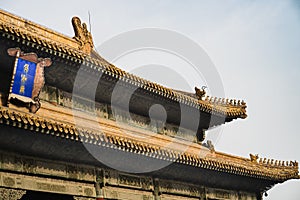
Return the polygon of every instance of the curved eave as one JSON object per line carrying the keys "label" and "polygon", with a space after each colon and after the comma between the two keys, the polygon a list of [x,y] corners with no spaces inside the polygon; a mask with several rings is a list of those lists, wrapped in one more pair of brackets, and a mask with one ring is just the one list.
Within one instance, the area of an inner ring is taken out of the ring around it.
{"label": "curved eave", "polygon": [[158,145],[151,144],[126,137],[113,135],[106,131],[98,132],[84,128],[77,127],[73,124],[50,119],[35,115],[18,111],[4,107],[0,107],[0,124],[8,126],[12,126],[17,128],[36,132],[40,134],[47,135],[88,144],[95,145],[96,148],[101,147],[110,148],[119,151],[137,154],[155,159],[172,162],[182,165],[192,166],[192,167],[211,170],[241,176],[277,182],[283,182],[290,179],[299,179],[298,164],[277,166],[272,164],[265,164],[253,162],[248,159],[236,157],[216,152],[212,152],[203,157],[200,156],[187,151],[183,153],[173,149],[165,149]]}
{"label": "curved eave", "polygon": [[234,101],[225,102],[220,99],[212,101],[210,100],[201,100],[182,94],[171,89],[152,82],[126,72],[116,67],[105,60],[98,57],[94,58],[86,54],[71,46],[62,43],[58,43],[44,38],[37,34],[32,33],[19,28],[14,25],[6,23],[0,21],[0,37],[13,41],[14,41],[22,46],[27,46],[34,49],[37,51],[46,53],[56,57],[59,57],[64,60],[69,64],[71,63],[78,64],[85,67],[94,74],[102,73],[111,77],[114,79],[121,80],[129,84],[143,89],[153,94],[158,95],[164,98],[187,105],[206,113],[219,116],[226,118],[225,122],[234,119],[241,118],[243,119],[247,117],[246,110],[246,104]]}

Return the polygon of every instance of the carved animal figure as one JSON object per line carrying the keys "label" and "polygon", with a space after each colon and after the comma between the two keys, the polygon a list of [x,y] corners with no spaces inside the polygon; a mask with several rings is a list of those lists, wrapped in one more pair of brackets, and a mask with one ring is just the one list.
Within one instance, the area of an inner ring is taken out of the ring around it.
{"label": "carved animal figure", "polygon": [[215,151],[214,146],[211,140],[207,140],[207,142],[203,144],[203,145],[209,149],[209,150],[214,152]]}
{"label": "carved animal figure", "polygon": [[206,86],[202,86],[202,88],[200,89],[196,87],[195,88],[196,96],[197,96],[199,100],[203,100],[201,99],[205,96],[206,92],[205,90],[207,87]]}
{"label": "carved animal figure", "polygon": [[90,32],[88,31],[87,26],[85,23],[81,23],[81,20],[77,17],[73,17],[72,20],[72,24],[75,34],[74,39],[80,43],[80,49],[85,52],[85,53],[90,54],[92,50],[94,45],[93,44],[93,40]]}
{"label": "carved animal figure", "polygon": [[252,162],[257,162],[258,158],[259,158],[258,154],[255,155],[251,154],[250,153],[250,158]]}

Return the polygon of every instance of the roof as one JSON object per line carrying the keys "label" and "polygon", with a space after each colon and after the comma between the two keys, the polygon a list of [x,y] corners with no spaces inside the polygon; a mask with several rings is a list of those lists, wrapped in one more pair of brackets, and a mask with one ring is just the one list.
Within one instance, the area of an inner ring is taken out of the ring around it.
{"label": "roof", "polygon": [[[33,132],[37,133],[46,137],[53,137],[71,141],[90,144],[96,147],[104,147],[123,152],[127,152],[159,160],[164,160],[176,163],[181,165],[239,176],[275,182],[281,182],[291,179],[299,179],[298,163],[296,161],[292,162],[275,161],[271,159],[243,158],[226,154],[212,150],[210,150],[199,144],[192,143],[187,146],[185,141],[158,134],[152,135],[146,131],[133,127],[125,127],[126,132],[132,133],[130,137],[120,130],[117,122],[105,119],[101,119],[95,120],[94,117],[85,113],[80,113],[80,120],[86,122],[78,125],[74,120],[72,110],[67,108],[52,105],[43,101],[43,106],[38,113],[34,114],[0,106],[0,122],[1,126],[12,127],[22,130],[26,133]],[[133,75],[122,70],[111,64],[94,52],[90,55],[85,53],[80,50],[80,44],[74,39],[1,10],[0,11],[0,37],[8,41],[12,41],[40,52],[60,58],[70,63],[82,64],[89,70],[93,72],[101,72],[112,78],[122,80],[127,83],[141,88],[151,93],[170,100],[179,102],[209,114],[224,116],[229,119],[246,118],[246,104],[242,101],[224,99],[207,97],[204,99],[199,99],[193,94],[186,92],[174,90]],[[135,136],[147,135],[151,135],[151,139],[144,141]],[[164,144],[171,141],[175,143],[171,148],[165,148]],[[97,128],[100,124],[104,131],[100,131]],[[180,147],[186,147],[185,151],[181,151]],[[204,152],[205,156],[201,156],[200,152]]]}
{"label": "roof", "polygon": [[208,97],[208,96],[204,99],[198,99],[189,95],[184,92],[179,92],[174,90],[144,79],[124,71],[103,59],[98,55],[95,56],[95,51],[90,55],[80,51],[80,44],[75,39],[56,32],[37,24],[16,16],[0,9],[0,32],[2,33],[2,37],[12,40],[35,49],[67,60],[74,63],[78,63],[84,65],[91,70],[103,73],[117,79],[122,80],[127,83],[141,88],[159,96],[187,105],[207,113],[221,116],[225,116],[232,119],[241,118],[247,118],[246,109],[246,105],[243,101],[233,100],[225,100],[224,98]]}
{"label": "roof", "polygon": [[[261,159],[256,161],[249,159],[230,155],[219,152],[211,151],[198,144],[190,144],[190,147],[184,152],[179,148],[186,144],[179,140],[171,141],[177,143],[173,146],[179,149],[164,148],[164,144],[168,142],[169,138],[161,135],[156,136],[146,141],[141,141],[136,138],[126,136],[119,128],[118,124],[110,120],[100,120],[101,127],[109,127],[109,129],[105,128],[101,131],[95,129],[97,122],[92,122],[89,116],[80,115],[80,121],[90,121],[86,127],[78,126],[72,118],[72,111],[62,108],[57,108],[54,106],[48,105],[44,110],[38,113],[44,113],[43,115],[27,113],[4,107],[0,107],[0,124],[16,127],[22,129],[33,130],[40,134],[62,138],[68,140],[76,141],[110,148],[122,151],[131,152],[145,156],[161,160],[165,160],[190,166],[228,173],[236,175],[282,182],[289,179],[299,179],[298,163],[296,161],[284,162],[280,162],[269,159],[265,160]],[[136,133],[129,135],[142,134],[148,133],[132,127],[128,127],[126,132]],[[53,116],[60,111],[60,118],[71,122],[65,122],[48,116]],[[205,157],[199,154],[200,151],[205,153]]]}

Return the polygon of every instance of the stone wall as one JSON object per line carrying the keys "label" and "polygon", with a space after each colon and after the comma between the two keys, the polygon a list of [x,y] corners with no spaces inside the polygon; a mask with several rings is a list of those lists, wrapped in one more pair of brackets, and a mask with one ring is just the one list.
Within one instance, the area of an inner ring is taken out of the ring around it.
{"label": "stone wall", "polygon": [[221,200],[256,200],[255,194],[239,191],[234,191],[212,188],[204,186],[164,179],[155,178],[150,176],[123,173],[112,169],[100,168],[94,166],[74,164],[66,162],[48,160],[14,154],[10,153],[0,152],[0,193],[3,199],[20,199],[28,191],[35,191],[60,194],[70,195],[77,199],[111,199],[134,200],[199,200],[217,199]]}

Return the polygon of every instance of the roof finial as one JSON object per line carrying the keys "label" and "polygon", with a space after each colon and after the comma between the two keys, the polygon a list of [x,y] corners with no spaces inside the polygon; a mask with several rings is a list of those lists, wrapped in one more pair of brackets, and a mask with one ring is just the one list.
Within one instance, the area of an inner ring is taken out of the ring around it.
{"label": "roof finial", "polygon": [[81,25],[81,20],[77,17],[73,17],[72,19],[72,23],[75,34],[75,35],[76,36],[72,37],[80,43],[80,45],[79,49],[83,51],[85,53],[90,54],[94,46],[92,37],[90,32],[88,31],[86,23],[82,23]]}
{"label": "roof finial", "polygon": [[259,158],[258,154],[252,155],[254,154],[250,154],[249,153],[251,162],[256,162],[257,163]]}
{"label": "roof finial", "polygon": [[200,89],[196,87],[195,88],[196,96],[197,96],[199,100],[203,100],[201,99],[205,96],[206,92],[205,90],[207,87],[206,86],[202,86],[202,88]]}

